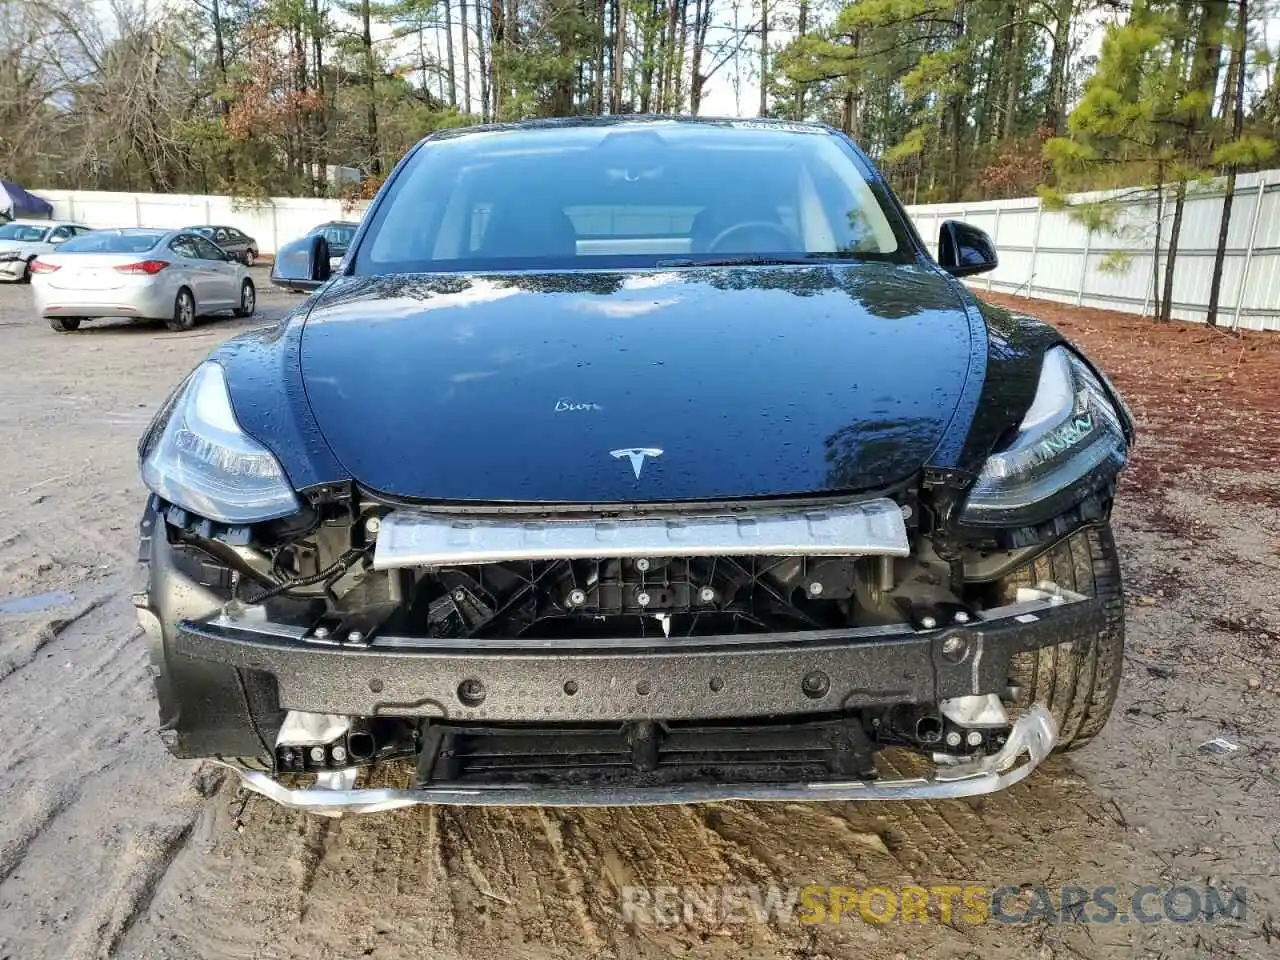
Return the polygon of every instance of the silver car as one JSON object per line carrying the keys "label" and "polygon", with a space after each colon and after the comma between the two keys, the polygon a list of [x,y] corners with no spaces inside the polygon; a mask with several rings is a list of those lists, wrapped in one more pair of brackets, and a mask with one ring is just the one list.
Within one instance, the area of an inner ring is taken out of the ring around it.
{"label": "silver car", "polygon": [[30,278],[30,263],[40,255],[51,252],[64,241],[91,231],[90,227],[64,221],[34,220],[16,220],[0,225],[0,282],[27,282]]}
{"label": "silver car", "polygon": [[190,330],[197,317],[229,310],[241,318],[254,313],[257,294],[247,268],[206,238],[188,231],[139,228],[97,231],[65,242],[55,253],[44,255],[31,264],[33,293],[37,310],[57,332],[75,331],[84,320],[103,317],[164,320],[170,330]]}

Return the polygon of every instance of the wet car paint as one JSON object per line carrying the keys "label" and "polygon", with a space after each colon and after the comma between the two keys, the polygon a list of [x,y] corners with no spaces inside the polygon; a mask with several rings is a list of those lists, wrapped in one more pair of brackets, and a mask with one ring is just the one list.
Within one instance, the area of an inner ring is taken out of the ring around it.
{"label": "wet car paint", "polygon": [[[319,295],[301,334],[301,370],[314,416],[335,457],[359,483],[390,496],[420,499],[575,502],[670,501],[789,495],[874,488],[907,478],[929,460],[951,423],[973,373],[974,342],[986,349],[980,318],[966,310],[953,285],[928,267],[880,263],[810,267],[707,268],[649,272],[520,273],[475,276],[447,274],[338,279]],[[626,449],[656,450],[635,470]]]}
{"label": "wet car paint", "polygon": [[[317,296],[312,293],[277,324],[243,334],[224,343],[209,357],[223,366],[236,418],[243,430],[275,454],[295,490],[309,490],[348,482],[352,479],[332,453],[318,427],[306,396],[299,365],[302,322]],[[157,415],[156,422],[164,422],[168,401]],[[139,445],[145,448],[150,430]]]}
{"label": "wet car paint", "polygon": [[[277,456],[294,486],[301,490],[346,483],[353,479],[350,471],[335,456],[318,424],[302,382],[301,357],[302,326],[313,304],[344,317],[347,324],[374,323],[373,310],[359,305],[368,302],[372,284],[390,299],[416,301],[418,312],[431,313],[422,307],[424,284],[433,296],[466,291],[470,279],[461,275],[437,275],[433,277],[391,277],[373,281],[341,278],[305,299],[279,324],[245,334],[226,342],[212,355],[226,370],[236,414],[243,427]],[[947,284],[969,318],[968,374],[956,400],[955,411],[924,466],[975,476],[991,451],[1015,428],[1033,398],[1044,350],[1063,340],[1057,330],[1033,317],[978,301],[967,289],[936,274],[926,282]],[[855,426],[824,435],[824,455],[847,465],[858,457],[859,434]],[[905,271],[914,279],[895,286],[900,297],[924,283],[921,267],[876,266],[877,270]],[[626,274],[577,274],[603,296]],[[776,275],[771,279],[751,282],[777,286],[779,270],[771,268],[740,268],[730,271],[740,276],[732,283],[743,285],[742,273]],[[525,284],[549,287],[550,282],[541,274],[521,274]],[[436,492],[417,499],[480,499],[473,494],[457,498]],[[921,367],[906,365],[903,376],[926,376]],[[577,405],[602,401],[566,396],[555,396]],[[596,411],[572,409],[570,420]],[[886,304],[880,308],[892,313],[902,308]],[[903,354],[912,355],[911,344],[903,343]],[[936,291],[925,304],[939,304]],[[883,282],[871,282],[870,288],[883,288]],[[584,502],[600,499],[595,493]]]}
{"label": "wet car paint", "polygon": [[1061,334],[1054,328],[1031,316],[980,301],[967,292],[981,316],[988,333],[985,383],[977,398],[971,427],[956,438],[963,441],[954,461],[954,467],[972,474],[979,472],[988,456],[1014,431],[1033,401],[1038,384],[1045,351],[1064,341]]}

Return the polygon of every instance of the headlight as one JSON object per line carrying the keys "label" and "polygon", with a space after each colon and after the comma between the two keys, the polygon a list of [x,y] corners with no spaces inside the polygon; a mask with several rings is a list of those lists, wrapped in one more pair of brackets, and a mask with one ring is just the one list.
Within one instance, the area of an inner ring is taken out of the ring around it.
{"label": "headlight", "polygon": [[1021,526],[1048,521],[1112,480],[1125,464],[1128,446],[1122,422],[1107,390],[1080,357],[1061,345],[1046,352],[1036,395],[1019,428],[1017,436],[1007,448],[990,456],[969,494],[960,523],[973,526]]}
{"label": "headlight", "polygon": [[208,361],[197,368],[170,403],[166,421],[158,424],[143,441],[141,471],[144,483],[157,495],[206,519],[237,525],[274,519],[297,512],[299,504],[279,462],[267,449],[244,433],[235,419],[221,365]]}
{"label": "headlight", "polygon": [[0,250],[0,261],[4,261],[18,259],[18,251],[14,250]]}

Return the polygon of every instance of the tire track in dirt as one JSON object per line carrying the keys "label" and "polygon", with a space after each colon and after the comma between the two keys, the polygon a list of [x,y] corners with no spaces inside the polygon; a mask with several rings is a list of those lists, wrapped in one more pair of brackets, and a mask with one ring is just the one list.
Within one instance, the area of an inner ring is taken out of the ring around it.
{"label": "tire track in dirt", "polygon": [[[433,806],[426,811],[426,848],[430,870],[428,876],[427,890],[430,891],[437,887],[447,887],[448,883],[447,875],[448,869],[445,858],[441,826],[441,809]],[[438,931],[438,939],[450,945],[457,944],[457,915],[454,910],[452,897],[431,897],[433,903],[442,903],[445,909],[433,910],[432,924]]]}
{"label": "tire track in dirt", "polygon": [[[807,912],[793,913],[791,922],[753,923],[744,930],[734,930],[734,940],[746,948],[763,936],[772,935],[770,951],[786,955],[846,957],[953,956],[973,945],[967,931],[932,925],[926,929],[914,924],[869,924],[858,915],[858,892],[873,885],[896,887],[914,882],[910,873],[885,842],[885,836],[895,830],[900,817],[875,814],[880,804],[846,803],[764,805],[734,804],[709,810],[703,817],[726,840],[769,856],[773,864],[771,875],[751,881],[778,886],[780,895],[796,897],[797,889],[815,885],[821,889],[816,902],[831,907],[835,886],[851,889],[853,898],[841,922],[802,923],[798,918]],[[792,907],[801,908],[805,905],[792,900]]]}
{"label": "tire track in dirt", "polygon": [[[266,803],[250,802],[244,813],[250,818],[243,834],[231,826],[232,812],[240,803],[229,776],[224,787],[203,807],[186,843],[176,854],[155,887],[148,914],[137,919],[119,939],[116,955],[149,958],[209,958],[262,956],[267,945],[280,939],[273,931],[299,929],[304,911],[310,906],[311,889],[301,893],[303,883],[314,889],[315,876],[308,881],[305,868],[307,823],[299,815],[290,813],[277,817]],[[239,856],[245,836],[264,841],[254,848],[261,862],[245,864]]]}
{"label": "tire track in dirt", "polygon": [[96,893],[94,909],[81,921],[65,960],[94,960],[101,957],[110,957],[130,928],[150,906],[158,883],[188,839],[194,823],[194,815],[169,823],[149,825],[132,838],[124,851],[112,883]]}
{"label": "tire track in dirt", "polygon": [[[252,795],[243,809],[243,831],[237,831],[231,821],[243,798],[230,777],[222,790],[205,809],[191,843],[183,849],[157,888],[151,918],[135,927],[121,944],[120,957],[176,958],[258,957],[268,955],[400,956],[403,950],[446,958],[458,957],[450,877],[442,846],[442,812],[425,808],[362,818],[321,819],[281,808]],[[474,925],[474,911],[465,909],[466,925]]]}
{"label": "tire track in dirt", "polygon": [[65,783],[56,785],[40,783],[21,797],[19,803],[7,807],[0,835],[0,885],[20,867],[32,843],[74,800],[78,792],[77,786]]}
{"label": "tire track in dirt", "polygon": [[[454,856],[445,862],[452,868],[455,857],[468,867],[467,876],[483,878],[469,892],[464,884],[454,882],[456,911],[462,916],[466,899],[476,909],[476,891],[490,901],[483,905],[484,922],[492,930],[508,929],[515,942],[545,943],[550,950],[571,950],[585,948],[588,936],[580,922],[580,906],[564,888],[566,864],[544,827],[540,810],[524,808],[467,808],[451,812],[447,822],[457,828],[456,839],[471,838],[469,842],[453,845]],[[465,932],[460,944],[467,953],[479,947],[478,943],[469,950]]]}
{"label": "tire track in dirt", "polygon": [[[643,896],[660,890],[715,891],[735,882],[732,866],[724,859],[710,832],[685,807],[551,810],[546,813],[558,823],[561,841],[558,859],[571,901],[585,918],[583,925],[589,934],[583,945],[591,950],[605,943],[611,952],[640,951],[642,955],[669,956],[697,952],[710,946],[721,948],[752,942],[762,934],[772,941],[773,935],[761,929],[725,929],[715,916],[694,916],[672,926],[655,926],[646,922]],[[629,907],[640,902],[639,911]]]}
{"label": "tire track in dirt", "polygon": [[597,950],[605,945],[605,941],[601,936],[586,904],[584,878],[588,865],[575,853],[567,852],[561,829],[561,820],[556,811],[539,810],[538,815],[544,835],[551,850],[558,877],[558,884],[562,888],[582,939],[589,949]]}
{"label": "tire track in dirt", "polygon": [[301,921],[306,921],[310,904],[308,899],[315,882],[317,873],[326,854],[333,825],[333,819],[321,817],[306,818],[301,825],[301,838],[299,855],[289,861],[298,897],[298,916]]}
{"label": "tire track in dirt", "polygon": [[[0,952],[22,957],[84,958],[107,955],[148,904],[156,884],[189,831],[203,799],[199,790],[191,790],[191,772],[180,768],[154,769],[163,751],[140,719],[150,689],[145,672],[145,645],[137,641],[131,609],[115,589],[94,598],[56,626],[42,652],[5,677],[0,705],[0,724],[24,734],[0,740],[0,804],[7,810],[0,836]],[[88,875],[96,878],[92,897],[81,897],[80,885]],[[75,717],[79,726],[68,728],[67,717]],[[21,928],[6,921],[22,916]]]}
{"label": "tire track in dirt", "polygon": [[488,905],[481,898],[515,907],[515,901],[506,890],[494,890],[496,879],[500,886],[506,877],[505,855],[489,829],[490,841],[484,848],[493,861],[488,870],[478,854],[482,849],[475,841],[477,824],[472,815],[474,811],[450,811],[443,808],[439,810],[442,861],[446,867],[445,880],[456,916],[478,917],[484,923],[488,923]]}
{"label": "tire track in dirt", "polygon": [[8,648],[0,659],[0,684],[32,662],[42,650],[53,643],[68,628],[112,599],[115,592],[105,592],[77,604],[66,616],[55,618],[26,631],[15,641],[8,644]]}
{"label": "tire track in dirt", "polygon": [[709,805],[677,807],[688,823],[695,837],[695,845],[713,850],[723,864],[728,877],[740,876],[758,880],[771,875],[771,867],[752,853],[749,848],[731,840],[710,824],[713,817],[719,819],[721,807]]}
{"label": "tire track in dirt", "polygon": [[565,863],[576,865],[580,878],[576,884],[598,937],[618,950],[637,938],[668,950],[709,934],[717,925],[693,931],[658,932],[636,925],[628,914],[628,899],[658,888],[717,889],[733,881],[733,870],[705,829],[684,807],[626,808],[555,811],[565,838]]}

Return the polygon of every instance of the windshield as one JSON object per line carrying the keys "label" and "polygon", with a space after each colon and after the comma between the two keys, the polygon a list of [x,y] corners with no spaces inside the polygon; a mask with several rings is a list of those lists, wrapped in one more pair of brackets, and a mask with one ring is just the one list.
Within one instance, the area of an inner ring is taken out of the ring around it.
{"label": "windshield", "polygon": [[335,246],[344,248],[348,246],[355,233],[355,226],[343,224],[329,224],[318,228],[312,232],[322,234],[331,247]]}
{"label": "windshield", "polygon": [[353,269],[356,274],[513,268],[655,266],[740,260],[905,259],[909,246],[897,218],[869,182],[870,172],[842,139],[818,128],[734,127],[669,123],[477,132],[427,143],[417,151],[389,186],[360,245]]}
{"label": "windshield", "polygon": [[166,231],[133,231],[129,232],[97,231],[68,240],[58,247],[58,253],[77,252],[116,253],[141,253],[152,249],[166,235]]}
{"label": "windshield", "polygon": [[40,242],[50,230],[48,226],[36,226],[25,224],[10,223],[0,226],[0,240],[8,240],[20,242]]}

